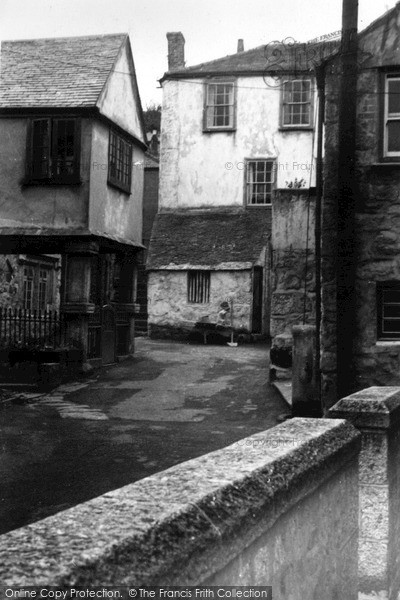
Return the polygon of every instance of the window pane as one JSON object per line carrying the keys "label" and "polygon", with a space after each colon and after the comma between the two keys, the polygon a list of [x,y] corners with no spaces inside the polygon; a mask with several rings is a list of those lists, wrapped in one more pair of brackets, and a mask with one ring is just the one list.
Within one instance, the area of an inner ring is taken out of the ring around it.
{"label": "window pane", "polygon": [[256,160],[258,161],[250,161],[247,163],[246,174],[247,196],[247,203],[253,205],[271,204],[271,200],[273,177],[273,161]]}
{"label": "window pane", "polygon": [[311,93],[311,80],[293,80],[284,83],[282,99],[282,125],[310,125]]}
{"label": "window pane", "polygon": [[388,148],[388,152],[400,152],[400,121],[389,121],[387,124]]}
{"label": "window pane", "polygon": [[75,128],[75,120],[71,119],[65,120],[60,119],[54,121],[55,127],[55,146],[54,150],[55,158],[55,174],[58,176],[69,175],[73,175],[74,171]]}
{"label": "window pane", "polygon": [[400,305],[385,305],[383,309],[383,317],[386,318],[400,318]]}
{"label": "window pane", "polygon": [[121,186],[123,190],[130,192],[131,180],[132,158],[132,147],[131,143],[127,141],[115,132],[110,132],[109,151],[109,161],[108,178],[110,182]]}
{"label": "window pane", "polygon": [[233,127],[233,99],[233,84],[214,83],[214,84],[207,84],[207,92],[206,115],[205,123],[207,128],[220,127]]}
{"label": "window pane", "polygon": [[398,289],[385,289],[383,292],[383,301],[385,304],[390,303],[399,303],[400,305],[400,288]]}
{"label": "window pane", "polygon": [[34,120],[32,123],[32,176],[35,178],[41,178],[48,177],[49,169],[50,141],[49,119],[43,119],[41,120]]}
{"label": "window pane", "polygon": [[382,332],[385,333],[400,333],[400,319],[396,320],[392,319],[393,320],[385,319],[383,321],[383,325]]}
{"label": "window pane", "polygon": [[400,79],[388,79],[388,110],[389,114],[392,113],[400,113]]}

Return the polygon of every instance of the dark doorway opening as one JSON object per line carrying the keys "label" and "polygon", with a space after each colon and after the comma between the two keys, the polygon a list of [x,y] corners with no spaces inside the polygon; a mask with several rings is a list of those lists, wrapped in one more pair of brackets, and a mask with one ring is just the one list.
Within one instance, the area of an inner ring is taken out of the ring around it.
{"label": "dark doorway opening", "polygon": [[253,296],[252,319],[252,333],[262,333],[262,313],[263,291],[263,267],[256,266],[253,270]]}

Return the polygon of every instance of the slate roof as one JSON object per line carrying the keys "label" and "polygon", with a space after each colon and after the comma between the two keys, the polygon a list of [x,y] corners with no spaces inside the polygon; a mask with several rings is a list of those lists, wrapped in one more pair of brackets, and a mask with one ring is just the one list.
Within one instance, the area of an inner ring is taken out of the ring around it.
{"label": "slate roof", "polygon": [[295,43],[289,39],[281,43],[274,42],[260,46],[250,50],[237,53],[214,60],[187,67],[174,71],[167,72],[162,79],[191,77],[218,74],[249,74],[256,73],[260,74],[271,72],[276,73],[294,71],[301,71],[308,72],[337,51],[340,45],[340,41],[333,41],[325,40],[313,43]]}
{"label": "slate roof", "polygon": [[91,36],[10,41],[3,42],[1,46],[0,108],[49,107],[94,107],[120,51],[127,38],[127,34],[114,34]]}
{"label": "slate roof", "polygon": [[227,210],[216,211],[212,210],[193,210],[159,213],[156,217],[153,227],[147,262],[147,269],[151,270],[181,267],[185,265],[210,267],[229,268],[229,263],[242,263],[244,268],[248,268],[257,261],[263,248],[268,244],[271,228],[271,211],[267,208],[246,209],[233,211]]}

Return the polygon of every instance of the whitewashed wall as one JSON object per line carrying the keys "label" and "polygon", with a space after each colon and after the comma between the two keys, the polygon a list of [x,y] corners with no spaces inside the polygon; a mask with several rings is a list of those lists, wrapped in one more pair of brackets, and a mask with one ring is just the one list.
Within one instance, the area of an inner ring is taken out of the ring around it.
{"label": "whitewashed wall", "polygon": [[286,187],[286,181],[305,178],[307,187],[311,185],[315,186],[315,171],[312,158],[312,131],[279,130],[281,91],[272,80],[268,86],[261,77],[243,77],[237,79],[237,127],[235,132],[221,132],[203,133],[203,83],[201,79],[180,81],[174,80],[164,82],[160,168],[160,208],[169,208],[244,205],[244,158],[276,158],[277,187]]}

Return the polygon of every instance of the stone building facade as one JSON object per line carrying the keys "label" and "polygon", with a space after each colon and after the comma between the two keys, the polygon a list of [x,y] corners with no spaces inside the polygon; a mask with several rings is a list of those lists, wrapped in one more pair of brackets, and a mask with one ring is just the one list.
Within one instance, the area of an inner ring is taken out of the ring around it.
{"label": "stone building facade", "polygon": [[[354,244],[356,272],[355,283],[356,306],[354,339],[348,339],[353,348],[354,388],[359,389],[374,385],[400,385],[400,137],[398,132],[400,125],[400,36],[400,6],[397,5],[359,34],[355,169],[357,189]],[[337,398],[336,387],[336,335],[338,320],[336,301],[337,237],[338,149],[338,87],[339,57],[325,64],[325,143],[324,198],[322,216],[322,308],[321,347],[322,393],[325,406],[331,406]]]}
{"label": "stone building facade", "polygon": [[[301,293],[305,268],[298,265],[298,253],[309,249],[312,262],[311,239],[299,240],[300,233],[306,236],[306,226],[294,222],[297,217],[307,219],[303,197],[312,196],[315,185],[315,147],[316,85],[309,53],[320,49],[305,44],[281,45],[279,49],[280,65],[276,64],[276,44],[245,51],[241,40],[236,54],[192,67],[185,67],[183,35],[171,32],[168,36],[169,48],[169,71],[162,77],[163,99],[161,134],[159,213],[155,222],[147,266],[149,274],[149,329],[152,336],[179,329],[206,316],[212,321],[216,320],[222,301],[233,303],[233,328],[244,332],[265,335],[283,333],[290,330],[292,322],[303,316]],[[297,233],[296,244],[292,243],[287,232],[286,216]],[[312,319],[313,305],[308,298],[306,304],[307,320]],[[206,287],[206,294],[191,294],[192,286]],[[294,189],[290,202],[285,193]],[[329,43],[321,50],[331,53]],[[273,237],[279,240],[275,253]],[[273,225],[274,213],[279,224]],[[299,309],[294,316],[293,305]]]}

